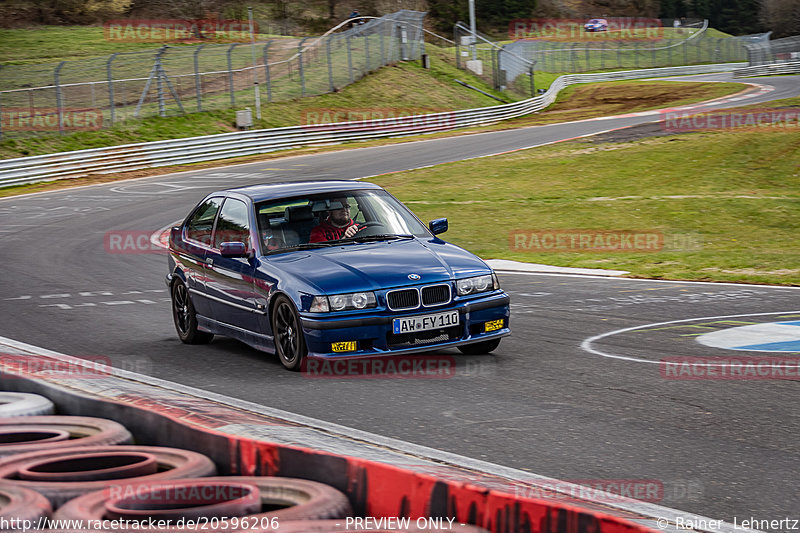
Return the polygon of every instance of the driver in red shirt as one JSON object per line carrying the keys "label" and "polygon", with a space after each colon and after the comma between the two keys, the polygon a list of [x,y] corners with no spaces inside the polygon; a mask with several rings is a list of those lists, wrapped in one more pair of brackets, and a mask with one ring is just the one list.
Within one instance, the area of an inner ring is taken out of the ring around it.
{"label": "driver in red shirt", "polygon": [[350,206],[346,197],[331,199],[330,203],[331,207],[328,212],[329,216],[318,225],[312,229],[309,240],[310,243],[335,240],[352,237],[355,233],[361,229],[350,217]]}

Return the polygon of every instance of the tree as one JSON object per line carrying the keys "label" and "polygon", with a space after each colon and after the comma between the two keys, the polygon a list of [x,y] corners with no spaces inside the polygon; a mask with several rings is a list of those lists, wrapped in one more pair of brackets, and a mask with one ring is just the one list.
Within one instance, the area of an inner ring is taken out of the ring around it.
{"label": "tree", "polygon": [[773,31],[772,38],[777,38],[798,35],[800,35],[800,4],[795,0],[762,0],[760,4],[759,18],[766,28]]}
{"label": "tree", "polygon": [[[479,28],[499,27],[505,28],[511,20],[530,17],[536,6],[536,0],[476,0],[475,4],[477,24]],[[429,16],[437,22],[437,27],[443,31],[452,30],[453,24],[457,21],[467,22],[469,17],[468,0],[429,0]]]}

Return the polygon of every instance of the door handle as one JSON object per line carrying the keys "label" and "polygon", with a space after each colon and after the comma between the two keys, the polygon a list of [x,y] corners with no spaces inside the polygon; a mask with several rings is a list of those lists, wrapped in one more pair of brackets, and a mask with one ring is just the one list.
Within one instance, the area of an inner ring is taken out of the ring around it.
{"label": "door handle", "polygon": [[206,263],[207,265],[212,266],[214,261],[213,262],[213,258],[206,258]]}

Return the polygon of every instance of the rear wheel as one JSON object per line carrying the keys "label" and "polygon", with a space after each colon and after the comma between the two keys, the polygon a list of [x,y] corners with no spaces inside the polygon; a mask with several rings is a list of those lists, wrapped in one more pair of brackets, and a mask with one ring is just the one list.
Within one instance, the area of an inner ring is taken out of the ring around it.
{"label": "rear wheel", "polygon": [[458,350],[465,355],[477,355],[488,354],[497,348],[500,343],[500,339],[491,340],[460,346],[458,346]]}
{"label": "rear wheel", "polygon": [[307,352],[303,334],[298,315],[293,304],[286,296],[281,295],[277,297],[273,307],[272,318],[272,327],[276,352],[282,364],[288,369],[294,371],[299,370]]}
{"label": "rear wheel", "polygon": [[213,337],[212,333],[200,331],[198,327],[196,313],[190,298],[188,290],[182,281],[177,281],[173,283],[171,292],[173,317],[177,333],[181,341],[188,344],[204,344],[210,342]]}

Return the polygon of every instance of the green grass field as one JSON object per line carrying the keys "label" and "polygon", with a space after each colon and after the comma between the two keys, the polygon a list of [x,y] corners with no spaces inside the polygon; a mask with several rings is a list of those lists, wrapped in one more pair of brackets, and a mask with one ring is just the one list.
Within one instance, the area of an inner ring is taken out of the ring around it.
{"label": "green grass field", "polygon": [[[389,189],[425,220],[446,216],[450,221],[450,231],[443,237],[486,258],[497,258],[564,266],[629,270],[632,276],[665,279],[726,281],[800,285],[800,252],[796,246],[800,217],[800,137],[791,127],[772,131],[725,131],[684,134],[617,143],[569,142],[508,154],[389,175],[371,180]],[[656,232],[665,236],[666,246],[657,252],[548,252],[529,235],[555,230]],[[774,104],[800,106],[800,97]],[[514,230],[521,230],[528,239],[515,241]]]}

